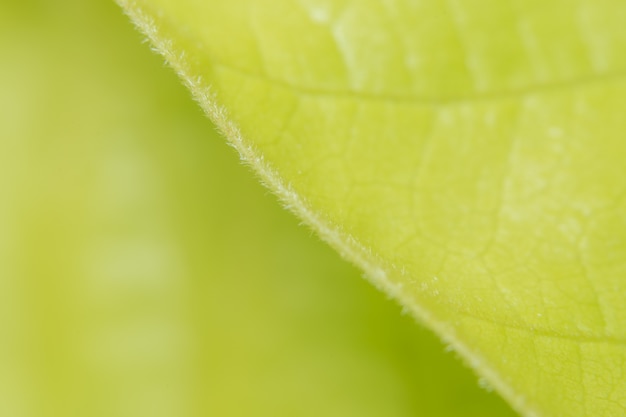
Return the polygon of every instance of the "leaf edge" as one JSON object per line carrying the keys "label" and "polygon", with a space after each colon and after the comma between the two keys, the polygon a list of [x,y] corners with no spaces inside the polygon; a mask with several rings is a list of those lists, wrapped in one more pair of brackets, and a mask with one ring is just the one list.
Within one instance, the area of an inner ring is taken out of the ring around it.
{"label": "leaf edge", "polygon": [[114,0],[140,33],[144,35],[152,46],[153,51],[162,56],[168,66],[172,68],[205,114],[214,124],[219,132],[238,153],[242,162],[251,168],[262,184],[274,194],[286,209],[294,214],[346,260],[365,272],[364,278],[377,288],[410,312],[415,320],[432,331],[447,345],[460,355],[461,360],[500,394],[518,414],[524,417],[541,417],[540,413],[528,403],[523,394],[515,392],[498,371],[490,367],[484,359],[457,337],[453,328],[435,317],[427,310],[402,293],[402,286],[395,284],[389,279],[385,262],[341,227],[311,208],[304,197],[295,191],[264,158],[254,145],[246,141],[240,130],[229,116],[226,108],[220,105],[216,94],[200,75],[195,75],[182,49],[177,53],[176,43],[162,34],[160,29],[154,18],[133,0]]}

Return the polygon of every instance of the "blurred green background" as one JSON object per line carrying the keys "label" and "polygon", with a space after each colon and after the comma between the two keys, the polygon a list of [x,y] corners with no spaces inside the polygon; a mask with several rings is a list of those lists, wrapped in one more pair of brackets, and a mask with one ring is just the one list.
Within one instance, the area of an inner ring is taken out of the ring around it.
{"label": "blurred green background", "polygon": [[476,378],[441,343],[361,278],[359,274],[303,227],[261,187],[207,120],[174,75],[142,40],[112,1],[0,1],[0,324],[0,417],[73,416],[106,417],[269,416],[379,417],[400,416],[513,416],[499,397],[480,388]]}

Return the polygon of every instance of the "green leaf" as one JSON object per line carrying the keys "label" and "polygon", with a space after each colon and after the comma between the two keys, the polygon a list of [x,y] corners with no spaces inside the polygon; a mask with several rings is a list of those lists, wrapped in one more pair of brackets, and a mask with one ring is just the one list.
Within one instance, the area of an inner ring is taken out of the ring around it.
{"label": "green leaf", "polygon": [[140,42],[141,37],[112,2],[23,0],[18,2],[0,2],[0,187],[0,417],[315,417],[506,416],[510,413],[504,401],[478,388],[474,375],[459,366],[435,338],[418,327],[392,303],[384,299],[324,245],[309,236],[238,164],[235,152],[230,151],[172,73]]}
{"label": "green leaf", "polygon": [[283,0],[261,1],[119,0],[123,7],[180,75],[210,117],[284,203],[346,257],[365,270],[371,280],[401,302],[450,344],[524,416],[618,416],[626,413],[626,167],[623,161],[626,153],[626,83],[623,76],[626,69],[626,3],[619,0],[544,1],[457,0],[389,1]]}

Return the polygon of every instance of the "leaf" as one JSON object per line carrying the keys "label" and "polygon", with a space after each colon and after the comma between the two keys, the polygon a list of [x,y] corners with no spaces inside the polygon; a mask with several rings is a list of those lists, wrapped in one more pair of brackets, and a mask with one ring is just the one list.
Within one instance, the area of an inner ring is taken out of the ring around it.
{"label": "leaf", "polygon": [[366,271],[371,280],[402,303],[447,341],[524,416],[613,416],[626,414],[626,206],[625,121],[623,114],[626,103],[626,33],[622,28],[626,13],[626,3],[617,0],[543,1],[369,1],[293,0],[259,1],[119,0],[123,7],[180,75],[210,117],[283,202],[345,256]]}
{"label": "leaf", "polygon": [[26,0],[0,3],[0,92],[0,376],[0,417],[201,417],[414,416],[507,416],[507,405],[476,386],[474,375],[459,367],[431,335],[415,328],[411,320],[362,281],[356,271],[336,259],[334,253],[309,236],[252,181],[171,72],[139,42],[140,38],[112,2]]}

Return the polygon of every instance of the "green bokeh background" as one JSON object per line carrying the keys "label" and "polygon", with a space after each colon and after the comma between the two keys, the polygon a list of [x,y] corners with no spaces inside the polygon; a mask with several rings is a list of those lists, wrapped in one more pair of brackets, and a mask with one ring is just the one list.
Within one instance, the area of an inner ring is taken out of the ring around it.
{"label": "green bokeh background", "polygon": [[115,4],[104,1],[0,1],[0,290],[0,417],[63,416],[117,417],[256,416],[390,417],[395,416],[505,416],[514,415],[497,396],[478,386],[477,379],[436,339],[361,278],[359,272],[343,261],[286,212],[240,163],[173,74],[141,39]]}

